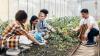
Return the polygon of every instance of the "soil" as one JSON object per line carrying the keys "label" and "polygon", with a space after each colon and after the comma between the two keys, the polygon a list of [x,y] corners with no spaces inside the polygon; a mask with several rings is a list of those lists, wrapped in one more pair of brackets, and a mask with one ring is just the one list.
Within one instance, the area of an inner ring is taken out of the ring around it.
{"label": "soil", "polygon": [[20,56],[22,56],[24,54],[24,55],[25,56],[69,56],[71,52],[75,49],[77,45],[71,46],[72,47],[62,48],[64,49],[57,48],[57,45],[48,45],[48,47],[41,46],[37,46],[36,45],[32,46],[32,48],[30,50],[23,52],[23,54],[20,54]]}

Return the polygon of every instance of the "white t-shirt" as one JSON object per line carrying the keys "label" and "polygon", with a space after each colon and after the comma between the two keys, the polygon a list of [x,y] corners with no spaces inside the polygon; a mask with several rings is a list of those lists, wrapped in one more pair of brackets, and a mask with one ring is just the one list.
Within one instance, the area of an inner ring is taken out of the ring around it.
{"label": "white t-shirt", "polygon": [[85,24],[89,25],[92,24],[93,24],[93,28],[97,29],[98,31],[99,29],[98,25],[94,17],[90,16],[86,19],[83,18],[82,20],[81,18],[80,25]]}

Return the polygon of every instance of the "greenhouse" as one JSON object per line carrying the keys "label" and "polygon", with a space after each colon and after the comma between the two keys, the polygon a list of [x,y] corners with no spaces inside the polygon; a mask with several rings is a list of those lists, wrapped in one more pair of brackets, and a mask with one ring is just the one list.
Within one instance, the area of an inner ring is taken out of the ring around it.
{"label": "greenhouse", "polygon": [[0,0],[0,56],[100,56],[100,37],[99,33],[100,25],[100,12],[99,14],[100,8],[100,1],[98,0]]}

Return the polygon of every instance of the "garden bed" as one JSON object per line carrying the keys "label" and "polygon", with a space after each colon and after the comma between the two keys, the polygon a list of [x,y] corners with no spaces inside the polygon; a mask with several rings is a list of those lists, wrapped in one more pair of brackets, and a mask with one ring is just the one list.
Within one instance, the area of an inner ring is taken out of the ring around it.
{"label": "garden bed", "polygon": [[[72,30],[73,29],[78,26],[80,18],[79,20],[79,17],[63,17],[59,18],[53,17],[54,18],[46,21],[57,30],[55,31],[57,32],[51,33],[50,34],[50,38],[48,39],[49,45],[48,43],[48,47],[39,46],[33,45],[30,50],[25,51],[24,54],[26,56],[69,56],[69,53],[70,55],[75,48],[76,48],[79,43],[78,39],[77,38],[77,33]],[[5,23],[0,23],[2,27],[0,27],[0,32],[2,32],[8,24],[8,22],[3,22]],[[22,56],[22,54],[21,54],[18,56]]]}
{"label": "garden bed", "polygon": [[41,47],[38,46],[34,46],[29,50],[25,52],[24,51],[24,55],[31,56],[69,56],[71,53],[72,55],[72,53],[76,48],[79,44],[79,42],[77,36],[77,32],[72,31],[72,29],[73,29],[78,26],[80,18],[79,20],[79,17],[67,17],[55,18],[55,16],[53,20],[48,20],[47,22],[57,30],[55,31],[57,32],[53,33],[50,34],[50,38],[48,39],[49,45],[48,43],[48,48],[46,47],[41,46],[43,47],[39,46]]}

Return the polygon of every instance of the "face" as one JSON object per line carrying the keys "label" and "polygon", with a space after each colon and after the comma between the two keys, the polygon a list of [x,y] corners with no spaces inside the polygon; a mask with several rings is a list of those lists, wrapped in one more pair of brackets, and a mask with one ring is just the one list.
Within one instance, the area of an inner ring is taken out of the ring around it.
{"label": "face", "polygon": [[88,13],[81,13],[82,17],[84,18],[88,18]]}
{"label": "face", "polygon": [[38,18],[39,16],[39,20],[43,20],[47,17],[46,16],[44,13],[40,12]]}
{"label": "face", "polygon": [[35,25],[38,23],[38,19],[34,20],[36,21],[32,21],[32,24]]}

